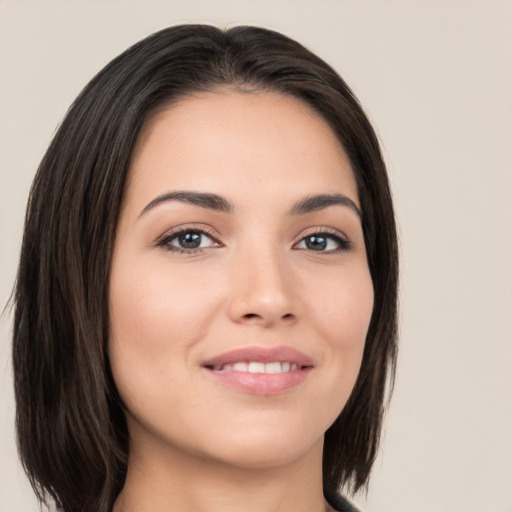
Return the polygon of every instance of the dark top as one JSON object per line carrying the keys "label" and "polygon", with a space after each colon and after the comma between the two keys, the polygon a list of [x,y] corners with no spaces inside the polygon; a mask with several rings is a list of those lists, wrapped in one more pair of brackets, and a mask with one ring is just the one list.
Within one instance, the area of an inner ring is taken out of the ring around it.
{"label": "dark top", "polygon": [[331,507],[333,507],[336,511],[341,512],[359,512],[357,508],[355,508],[352,504],[339,494],[335,492],[324,490],[324,494],[325,498]]}

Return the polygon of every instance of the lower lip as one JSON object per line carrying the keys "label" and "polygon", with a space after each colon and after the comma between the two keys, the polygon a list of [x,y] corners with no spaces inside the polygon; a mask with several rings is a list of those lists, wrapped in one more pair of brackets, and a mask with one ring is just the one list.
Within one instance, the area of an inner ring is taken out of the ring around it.
{"label": "lower lip", "polygon": [[204,369],[217,380],[224,384],[246,393],[258,395],[275,395],[283,393],[292,389],[304,382],[309,375],[312,368],[308,367],[300,370],[272,374],[266,373],[258,373],[242,372],[230,370],[216,370]]}

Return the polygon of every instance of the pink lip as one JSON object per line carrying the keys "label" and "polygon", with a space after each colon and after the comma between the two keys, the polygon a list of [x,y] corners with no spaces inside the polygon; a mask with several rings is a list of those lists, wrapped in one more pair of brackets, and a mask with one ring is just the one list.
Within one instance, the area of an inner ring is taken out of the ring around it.
{"label": "pink lip", "polygon": [[313,366],[313,361],[310,357],[299,351],[290,347],[283,346],[271,348],[255,347],[245,347],[240,349],[236,349],[219,355],[207,360],[203,364],[204,367],[209,367],[222,366],[228,364],[233,364],[237,362],[248,362],[252,361],[265,363],[276,362],[288,362],[297,364],[299,366]]}
{"label": "pink lip", "polygon": [[[214,357],[205,361],[202,366],[207,370],[210,375],[220,382],[243,392],[259,395],[276,395],[292,389],[304,381],[309,375],[314,366],[312,358],[301,352],[290,347],[282,346],[268,349],[260,347],[247,347],[227,352]],[[263,363],[280,362],[288,362],[298,366],[298,370],[272,374],[243,372],[231,370],[218,370],[221,366],[234,364],[238,362],[259,362]]]}

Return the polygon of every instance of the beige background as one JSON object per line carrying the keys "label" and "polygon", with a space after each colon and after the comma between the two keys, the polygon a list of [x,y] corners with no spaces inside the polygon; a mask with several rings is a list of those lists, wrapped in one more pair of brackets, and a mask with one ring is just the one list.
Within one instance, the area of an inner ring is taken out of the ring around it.
{"label": "beige background", "polygon": [[[339,70],[362,100],[381,135],[392,180],[400,226],[403,262],[401,348],[397,387],[388,419],[386,436],[367,499],[361,496],[357,500],[367,512],[512,512],[512,53],[512,2],[508,0],[411,0],[297,1],[272,0],[105,1],[101,2],[0,0],[0,304],[7,300],[15,276],[26,198],[36,166],[71,101],[95,72],[126,47],[157,29],[180,22],[200,21],[226,25],[245,23],[277,29],[303,42]],[[0,366],[0,512],[37,511],[36,504],[17,461],[13,430],[14,412],[10,362],[10,319],[1,321]]]}

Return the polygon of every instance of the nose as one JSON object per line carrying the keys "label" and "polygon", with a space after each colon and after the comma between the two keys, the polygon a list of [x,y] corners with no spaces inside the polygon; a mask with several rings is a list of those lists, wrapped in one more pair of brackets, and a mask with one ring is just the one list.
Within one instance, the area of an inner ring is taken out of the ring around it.
{"label": "nose", "polygon": [[264,251],[259,251],[248,256],[238,258],[232,274],[232,295],[229,307],[229,315],[232,321],[238,323],[268,327],[292,324],[296,322],[299,316],[299,303],[297,291],[297,284],[294,279],[292,270],[286,264],[285,259],[278,254]]}

